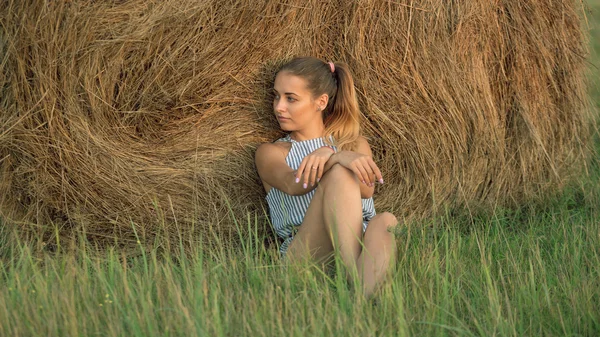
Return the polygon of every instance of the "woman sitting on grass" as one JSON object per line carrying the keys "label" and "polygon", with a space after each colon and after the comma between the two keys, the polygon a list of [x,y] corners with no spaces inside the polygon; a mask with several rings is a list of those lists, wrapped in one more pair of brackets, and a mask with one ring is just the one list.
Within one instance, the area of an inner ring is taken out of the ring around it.
{"label": "woman sitting on grass", "polygon": [[395,255],[394,235],[387,228],[396,225],[396,218],[390,213],[375,214],[372,196],[375,182],[383,183],[381,172],[372,159],[371,149],[366,139],[360,135],[359,111],[352,77],[346,65],[329,63],[310,57],[293,59],[279,70],[275,78],[273,108],[281,129],[289,132],[287,136],[272,143],[261,144],[256,152],[255,159],[259,175],[266,190],[271,219],[277,235],[284,239],[280,249],[282,254],[291,261],[310,259],[326,263],[336,251],[350,275],[357,275],[365,295],[370,296],[384,277]]}

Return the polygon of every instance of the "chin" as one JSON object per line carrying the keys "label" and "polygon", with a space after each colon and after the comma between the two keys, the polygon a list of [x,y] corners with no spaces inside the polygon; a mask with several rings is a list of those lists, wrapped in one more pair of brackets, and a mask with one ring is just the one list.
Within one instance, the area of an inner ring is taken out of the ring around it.
{"label": "chin", "polygon": [[293,128],[290,127],[285,125],[280,125],[280,129],[283,131],[289,132],[294,131]]}

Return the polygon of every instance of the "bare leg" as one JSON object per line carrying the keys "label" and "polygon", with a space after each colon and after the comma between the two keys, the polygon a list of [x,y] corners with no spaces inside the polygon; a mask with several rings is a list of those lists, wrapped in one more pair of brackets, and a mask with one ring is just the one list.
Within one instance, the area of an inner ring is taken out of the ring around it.
{"label": "bare leg", "polygon": [[312,199],[304,218],[303,222],[288,249],[287,256],[290,261],[313,259],[319,262],[325,262],[333,255],[334,247],[338,250],[340,257],[350,276],[358,275],[365,295],[370,296],[383,279],[392,260],[395,256],[395,245],[393,233],[387,232],[387,227],[396,225],[396,219],[391,213],[382,213],[377,215],[370,221],[363,239],[362,228],[362,206],[358,181],[353,173],[340,165],[335,165],[324,175]]}
{"label": "bare leg", "polygon": [[386,275],[390,265],[392,264],[396,254],[396,246],[393,233],[387,231],[388,227],[396,226],[397,222],[395,216],[390,213],[387,212],[378,214],[372,218],[367,227],[364,237],[363,243],[364,247],[358,259],[358,272],[362,282],[362,289],[366,297],[371,296]]}
{"label": "bare leg", "polygon": [[290,260],[299,260],[311,258],[321,261],[332,256],[335,242],[344,265],[351,271],[356,271],[356,263],[361,250],[360,240],[362,236],[362,206],[360,196],[360,190],[357,179],[351,171],[340,165],[334,165],[322,178],[317,188],[305,215],[303,222],[288,249],[287,255]]}

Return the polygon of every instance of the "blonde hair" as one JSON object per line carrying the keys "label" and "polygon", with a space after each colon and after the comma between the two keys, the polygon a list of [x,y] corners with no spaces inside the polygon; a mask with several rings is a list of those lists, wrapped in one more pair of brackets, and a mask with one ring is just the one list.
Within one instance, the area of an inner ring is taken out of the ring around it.
{"label": "blonde hair", "polygon": [[[360,132],[358,104],[352,76],[347,65],[343,63],[333,63],[333,68],[329,63],[313,57],[301,57],[293,59],[281,67],[278,72],[284,71],[307,80],[308,88],[314,98],[326,93],[329,98],[327,106],[323,111],[323,119],[325,127],[325,142],[331,145],[336,145],[339,150],[355,150]],[[333,136],[334,144],[330,143]]]}

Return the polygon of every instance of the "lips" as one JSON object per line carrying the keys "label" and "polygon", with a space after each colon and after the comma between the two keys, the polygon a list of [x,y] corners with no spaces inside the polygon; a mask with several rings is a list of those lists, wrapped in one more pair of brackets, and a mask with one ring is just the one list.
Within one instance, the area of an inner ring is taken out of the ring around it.
{"label": "lips", "polygon": [[277,116],[277,119],[280,121],[286,121],[290,119],[288,118]]}

